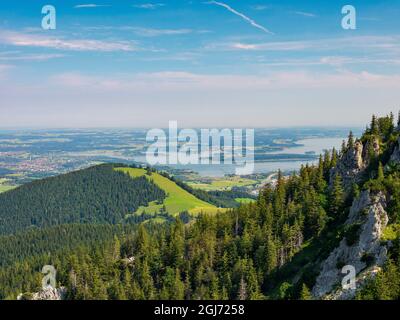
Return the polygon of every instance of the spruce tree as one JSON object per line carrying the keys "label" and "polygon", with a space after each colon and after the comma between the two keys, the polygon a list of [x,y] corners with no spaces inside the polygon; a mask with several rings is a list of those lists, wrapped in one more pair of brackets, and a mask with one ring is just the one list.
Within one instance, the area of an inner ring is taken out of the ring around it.
{"label": "spruce tree", "polygon": [[341,155],[344,155],[347,150],[346,141],[344,140],[342,141],[341,152],[340,151]]}
{"label": "spruce tree", "polygon": [[379,162],[377,177],[377,180],[381,182],[383,181],[385,177],[384,174],[384,170],[383,166],[381,162]]}
{"label": "spruce tree", "polygon": [[354,147],[354,136],[352,131],[350,131],[348,138],[348,143],[347,145],[348,149],[353,149]]}
{"label": "spruce tree", "polygon": [[329,210],[331,215],[336,217],[339,213],[344,203],[344,192],[342,180],[341,176],[338,174],[336,174],[334,180],[334,181],[329,194]]}
{"label": "spruce tree", "polygon": [[376,135],[380,134],[379,133],[378,123],[377,118],[374,114],[372,117],[371,124],[371,134]]}
{"label": "spruce tree", "polygon": [[310,291],[307,286],[303,283],[302,288],[300,295],[300,300],[312,300],[312,296],[310,292]]}
{"label": "spruce tree", "polygon": [[336,167],[337,163],[338,156],[337,152],[335,148],[334,147],[332,151],[331,164],[331,168],[332,168]]}

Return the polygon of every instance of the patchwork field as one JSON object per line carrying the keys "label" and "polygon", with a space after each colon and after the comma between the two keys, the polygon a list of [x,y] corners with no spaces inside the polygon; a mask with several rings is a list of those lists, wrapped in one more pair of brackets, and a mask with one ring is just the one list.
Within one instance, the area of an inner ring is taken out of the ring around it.
{"label": "patchwork field", "polygon": [[244,187],[254,185],[258,183],[256,180],[249,179],[236,176],[232,177],[216,178],[208,183],[198,182],[190,182],[187,184],[193,188],[202,190],[207,191],[223,191],[230,190],[234,187]]}
{"label": "patchwork field", "polygon": [[225,210],[208,203],[197,198],[193,195],[180,187],[176,183],[165,177],[157,173],[151,173],[151,175],[146,174],[146,170],[137,168],[116,168],[115,170],[121,171],[128,174],[133,178],[145,176],[166,192],[167,196],[163,203],[159,204],[155,202],[146,207],[141,207],[137,210],[137,214],[145,213],[150,214],[155,214],[160,213],[164,208],[170,215],[176,215],[184,211],[187,211],[192,214],[207,213],[214,213]]}

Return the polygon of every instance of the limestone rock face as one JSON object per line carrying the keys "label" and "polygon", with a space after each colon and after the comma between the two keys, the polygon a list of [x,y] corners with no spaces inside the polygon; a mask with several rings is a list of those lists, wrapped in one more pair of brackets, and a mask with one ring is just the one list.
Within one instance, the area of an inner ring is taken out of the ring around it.
{"label": "limestone rock face", "polygon": [[354,147],[349,149],[341,158],[338,162],[337,166],[331,170],[330,177],[331,183],[338,173],[342,177],[345,188],[348,189],[352,186],[353,183],[359,180],[360,175],[366,166],[363,158],[364,150],[363,144],[359,141],[357,141],[354,146]]}
{"label": "limestone rock face", "polygon": [[45,288],[38,292],[30,294],[26,293],[27,294],[20,294],[17,298],[17,300],[62,300],[65,298],[66,292],[66,288],[62,287],[58,288],[53,288],[49,286],[49,287]]}
{"label": "limestone rock face", "polygon": [[338,247],[332,251],[328,258],[321,265],[321,271],[312,290],[313,296],[318,299],[352,299],[357,291],[353,289],[343,289],[341,286],[342,279],[347,274],[342,274],[342,266],[349,265],[354,267],[357,275],[356,280],[356,287],[359,288],[364,284],[365,280],[378,272],[386,260],[387,254],[387,250],[386,246],[381,245],[380,240],[384,229],[389,221],[385,210],[386,206],[386,200],[384,194],[370,195],[369,190],[362,192],[359,198],[354,200],[346,225],[349,226],[359,225],[359,229],[355,243],[349,244],[347,239],[343,238]]}

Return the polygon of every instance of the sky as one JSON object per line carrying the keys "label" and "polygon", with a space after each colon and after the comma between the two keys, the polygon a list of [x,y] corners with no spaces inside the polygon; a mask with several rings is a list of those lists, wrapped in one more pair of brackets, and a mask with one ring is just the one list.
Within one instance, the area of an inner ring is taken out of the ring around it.
{"label": "sky", "polygon": [[[178,121],[179,127],[231,127],[346,126],[364,126],[373,114],[383,114],[400,110],[400,0],[363,1],[311,0],[220,0],[216,1],[162,0],[149,1],[73,0],[2,0],[0,6],[0,128],[28,127],[33,128],[140,127],[167,127],[169,121]],[[356,9],[356,30],[342,29],[342,7],[349,4]],[[56,30],[42,29],[43,5],[53,5],[56,10]]]}

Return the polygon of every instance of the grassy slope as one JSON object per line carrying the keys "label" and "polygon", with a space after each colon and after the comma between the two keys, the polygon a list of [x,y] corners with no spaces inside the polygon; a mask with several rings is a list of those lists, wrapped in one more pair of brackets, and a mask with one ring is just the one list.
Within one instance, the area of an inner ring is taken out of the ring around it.
{"label": "grassy slope", "polygon": [[9,180],[8,179],[0,178],[0,193],[8,191],[8,190],[12,190],[13,189],[17,187],[15,186],[9,185],[7,184]]}
{"label": "grassy slope", "polygon": [[133,168],[117,168],[114,170],[118,170],[128,174],[133,178],[139,177],[145,175],[155,183],[155,184],[166,192],[167,196],[163,204],[152,203],[148,206],[139,208],[140,209],[136,212],[140,214],[144,212],[148,214],[154,213],[158,213],[164,204],[169,214],[176,215],[183,211],[187,211],[192,214],[197,214],[201,212],[208,213],[215,213],[219,210],[221,211],[225,209],[220,209],[215,206],[208,203],[197,198],[177,185],[176,183],[157,173],[152,173],[151,176],[146,175],[146,170]]}
{"label": "grassy slope", "polygon": [[11,190],[15,188],[15,186],[5,185],[0,185],[0,193],[1,193]]}

